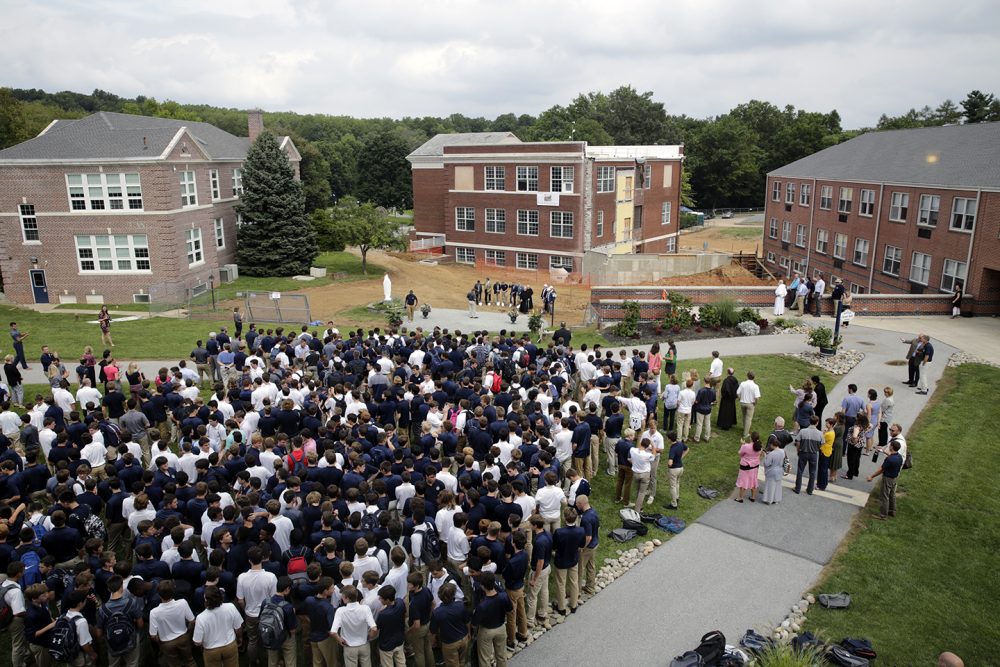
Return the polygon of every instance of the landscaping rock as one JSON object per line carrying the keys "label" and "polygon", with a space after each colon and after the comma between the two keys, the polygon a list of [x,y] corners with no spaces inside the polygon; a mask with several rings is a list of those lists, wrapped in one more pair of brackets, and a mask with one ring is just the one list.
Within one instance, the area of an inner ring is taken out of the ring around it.
{"label": "landscaping rock", "polygon": [[785,356],[795,357],[822,368],[835,375],[845,375],[865,357],[864,353],[853,349],[850,350],[840,349],[835,356],[829,357],[821,355],[817,352],[809,352],[789,354]]}
{"label": "landscaping rock", "polygon": [[951,355],[947,362],[947,367],[956,367],[965,364],[971,363],[978,364],[982,364],[994,367],[1000,367],[1000,364],[975,356],[966,352],[959,351]]}

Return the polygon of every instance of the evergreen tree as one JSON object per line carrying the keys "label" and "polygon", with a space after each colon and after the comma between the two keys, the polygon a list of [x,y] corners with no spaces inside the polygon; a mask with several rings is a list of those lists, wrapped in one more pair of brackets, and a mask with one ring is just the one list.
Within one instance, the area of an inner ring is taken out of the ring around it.
{"label": "evergreen tree", "polygon": [[305,214],[305,199],[301,182],[295,179],[293,170],[273,134],[264,131],[252,144],[243,165],[243,194],[235,208],[244,220],[237,233],[237,260],[240,273],[249,276],[288,276],[306,273],[318,253],[313,226]]}
{"label": "evergreen tree", "polygon": [[984,93],[978,90],[972,90],[961,104],[965,118],[965,123],[977,123],[989,120],[989,109],[994,100],[994,95]]}

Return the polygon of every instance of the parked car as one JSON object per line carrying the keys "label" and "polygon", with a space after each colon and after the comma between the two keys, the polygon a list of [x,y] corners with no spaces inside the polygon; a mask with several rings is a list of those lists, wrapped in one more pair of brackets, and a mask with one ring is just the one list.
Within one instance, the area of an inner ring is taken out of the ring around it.
{"label": "parked car", "polygon": [[721,217],[724,219],[730,219],[734,217],[734,213],[732,209],[725,209],[722,213]]}
{"label": "parked car", "polygon": [[707,210],[703,212],[705,220],[710,220],[715,218],[715,212],[711,210]]}

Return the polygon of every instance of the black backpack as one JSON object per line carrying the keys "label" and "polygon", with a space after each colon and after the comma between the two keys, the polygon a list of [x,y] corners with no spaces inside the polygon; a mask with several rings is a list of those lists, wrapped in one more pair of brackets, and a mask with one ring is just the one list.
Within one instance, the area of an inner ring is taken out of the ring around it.
{"label": "black backpack", "polygon": [[262,604],[258,620],[258,632],[261,643],[267,650],[279,650],[288,636],[282,604],[268,600]]}
{"label": "black backpack", "polygon": [[669,667],[701,667],[705,664],[702,659],[701,655],[694,651],[687,651],[683,654],[675,657],[670,663]]}
{"label": "black backpack", "polygon": [[869,639],[861,638],[845,638],[841,641],[840,645],[855,655],[870,660],[874,660],[877,656]]}
{"label": "black backpack", "polygon": [[422,537],[420,558],[423,565],[429,565],[432,561],[439,560],[442,554],[438,532],[434,524],[430,523],[424,523],[425,530],[417,531],[415,528],[414,532],[420,532]]}
{"label": "black backpack", "polygon": [[377,510],[374,512],[365,511],[362,516],[361,525],[362,531],[375,533],[379,527],[379,522],[378,520],[382,510]]}
{"label": "black backpack", "polygon": [[60,663],[72,663],[77,657],[80,650],[79,639],[75,620],[68,618],[65,614],[58,617],[49,635],[49,653],[54,661]]}
{"label": "black backpack", "polygon": [[16,583],[12,582],[5,582],[4,586],[0,586],[0,629],[5,629],[9,627],[13,621],[14,615],[13,610],[6,600],[6,594],[11,590],[18,587]]}
{"label": "black backpack", "polygon": [[134,620],[121,610],[109,613],[105,606],[105,612],[108,616],[103,628],[110,655],[119,656],[128,653],[134,646],[133,640],[136,630]]}
{"label": "black backpack", "polygon": [[702,638],[701,642],[697,648],[695,648],[695,652],[701,656],[703,664],[707,667],[716,667],[723,656],[725,652],[726,642],[724,634],[719,630],[707,632]]}

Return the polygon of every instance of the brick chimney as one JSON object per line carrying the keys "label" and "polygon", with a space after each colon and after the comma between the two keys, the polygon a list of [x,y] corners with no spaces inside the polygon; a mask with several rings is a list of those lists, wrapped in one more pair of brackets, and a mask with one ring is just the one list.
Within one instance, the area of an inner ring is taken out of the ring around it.
{"label": "brick chimney", "polygon": [[259,109],[248,110],[248,117],[247,115],[249,139],[252,142],[260,135],[263,130],[263,112]]}

